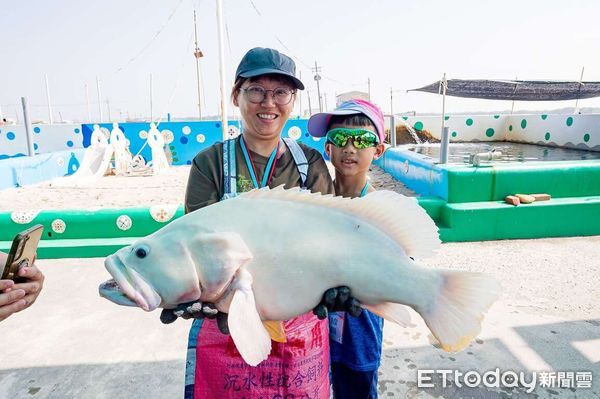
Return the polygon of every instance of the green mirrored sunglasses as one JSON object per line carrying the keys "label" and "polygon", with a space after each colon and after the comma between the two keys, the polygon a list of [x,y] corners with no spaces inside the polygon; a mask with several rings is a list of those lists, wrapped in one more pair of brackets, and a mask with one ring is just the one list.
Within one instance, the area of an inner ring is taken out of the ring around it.
{"label": "green mirrored sunglasses", "polygon": [[335,128],[328,131],[326,136],[328,141],[337,147],[345,147],[349,139],[351,140],[356,149],[362,149],[376,146],[379,142],[378,136],[373,131],[365,129]]}

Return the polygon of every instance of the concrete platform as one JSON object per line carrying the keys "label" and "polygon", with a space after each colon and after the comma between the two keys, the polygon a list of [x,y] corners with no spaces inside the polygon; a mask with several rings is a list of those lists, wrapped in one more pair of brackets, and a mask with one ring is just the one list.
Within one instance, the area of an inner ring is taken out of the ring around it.
{"label": "concrete platform", "polygon": [[[503,285],[503,293],[499,301],[490,309],[479,338],[463,351],[455,354],[446,353],[431,344],[432,338],[418,316],[413,317],[414,326],[405,329],[386,322],[379,391],[382,398],[600,398],[600,236],[571,238],[457,243],[444,244],[438,255],[424,261],[425,265],[486,272],[497,277]],[[160,324],[158,312],[149,313],[133,308],[119,307],[99,297],[97,293],[98,284],[108,278],[100,258],[40,260],[38,264],[47,276],[44,291],[33,307],[0,323],[0,334],[3,347],[0,351],[0,399],[40,398],[76,399],[127,398],[177,398],[182,396],[185,347],[189,323],[181,320],[169,326]],[[592,373],[592,388],[574,388],[540,385],[539,374],[536,389],[528,393],[525,387],[459,387],[454,384],[444,386],[438,374],[431,374],[433,387],[418,387],[417,370],[489,371],[497,368],[501,374],[507,371],[524,372],[526,381],[531,382],[533,371]]]}

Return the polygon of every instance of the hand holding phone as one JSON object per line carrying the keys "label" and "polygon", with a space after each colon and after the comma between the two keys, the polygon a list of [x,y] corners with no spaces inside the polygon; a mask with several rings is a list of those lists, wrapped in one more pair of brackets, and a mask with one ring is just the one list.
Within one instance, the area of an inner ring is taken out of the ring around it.
{"label": "hand holding phone", "polygon": [[20,282],[18,274],[19,270],[23,267],[28,267],[33,265],[37,249],[43,230],[43,226],[38,224],[18,234],[14,239],[3,270],[1,279],[10,279],[16,282]]}
{"label": "hand holding phone", "polygon": [[0,253],[0,266],[6,263],[2,270],[2,279],[0,279],[0,322],[15,313],[25,309],[35,302],[43,286],[44,276],[40,270],[34,265],[36,251],[43,229],[41,225],[37,225],[17,235],[14,240],[9,254]]}

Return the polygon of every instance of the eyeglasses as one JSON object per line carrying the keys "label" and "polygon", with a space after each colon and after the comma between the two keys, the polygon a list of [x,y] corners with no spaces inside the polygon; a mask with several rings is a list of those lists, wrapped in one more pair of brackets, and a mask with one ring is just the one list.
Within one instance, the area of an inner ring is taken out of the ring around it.
{"label": "eyeglasses", "polygon": [[376,146],[379,142],[379,138],[373,131],[365,129],[336,128],[328,131],[326,137],[328,142],[332,143],[334,146],[342,148],[346,146],[348,140],[352,140],[353,145],[357,149],[362,149]]}
{"label": "eyeglasses", "polygon": [[270,92],[274,102],[278,105],[286,105],[290,103],[295,92],[295,90],[291,90],[286,88],[276,88],[272,90],[266,90],[261,87],[257,86],[250,87],[241,89],[244,93],[246,97],[251,103],[258,104],[262,103],[266,98],[267,92]]}

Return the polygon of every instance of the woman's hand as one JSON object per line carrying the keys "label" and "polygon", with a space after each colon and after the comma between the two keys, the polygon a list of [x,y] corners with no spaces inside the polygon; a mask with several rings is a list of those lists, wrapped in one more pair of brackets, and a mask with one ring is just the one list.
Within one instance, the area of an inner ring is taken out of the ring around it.
{"label": "woman's hand", "polygon": [[[0,280],[0,322],[13,314],[29,307],[35,302],[43,286],[44,276],[40,270],[35,265],[21,268],[17,275],[25,281],[16,283],[11,280]],[[0,253],[0,263],[4,263],[6,258],[6,254]]]}
{"label": "woman's hand", "polygon": [[25,308],[26,303],[23,298],[27,293],[22,289],[14,289],[14,282],[11,280],[0,280],[0,322],[13,314]]}
{"label": "woman's hand", "polygon": [[25,306],[23,309],[27,308],[33,304],[37,299],[43,287],[44,280],[45,278],[42,272],[33,264],[32,266],[20,268],[17,274],[23,281],[15,284],[13,289],[22,289],[27,294],[22,298],[25,302]]}

